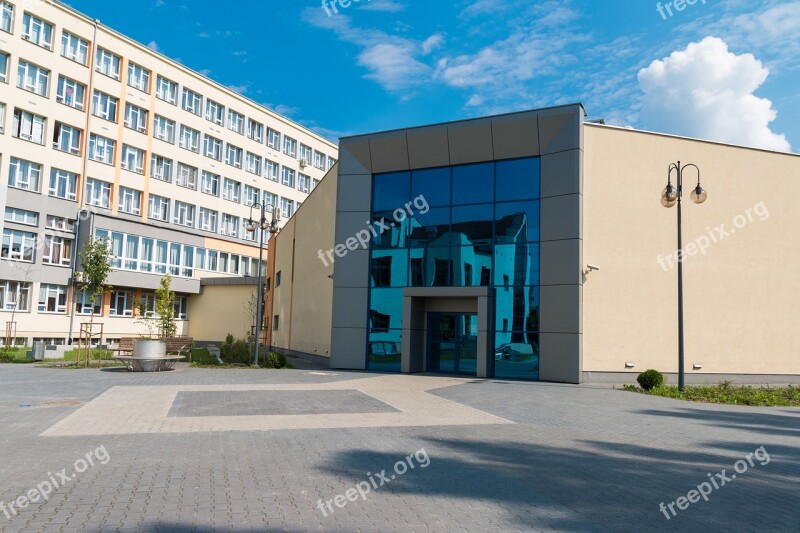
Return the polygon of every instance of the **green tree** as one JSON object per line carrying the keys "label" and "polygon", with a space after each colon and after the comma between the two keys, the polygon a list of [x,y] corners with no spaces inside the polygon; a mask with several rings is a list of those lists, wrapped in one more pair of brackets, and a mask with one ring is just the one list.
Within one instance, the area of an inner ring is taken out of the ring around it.
{"label": "green tree", "polygon": [[[79,256],[82,273],[81,281],[78,282],[78,287],[87,293],[92,309],[90,320],[90,336],[93,332],[95,314],[94,310],[98,299],[102,302],[104,292],[112,287],[106,285],[107,278],[112,269],[110,260],[111,252],[108,239],[104,238],[91,238],[84,246],[83,250],[79,252]],[[91,341],[90,337],[87,349],[87,363]]]}
{"label": "green tree", "polygon": [[171,277],[167,275],[160,279],[160,286],[155,292],[155,311],[159,318],[159,328],[161,336],[165,338],[174,337],[177,329],[174,306],[175,298],[175,294],[171,289]]}

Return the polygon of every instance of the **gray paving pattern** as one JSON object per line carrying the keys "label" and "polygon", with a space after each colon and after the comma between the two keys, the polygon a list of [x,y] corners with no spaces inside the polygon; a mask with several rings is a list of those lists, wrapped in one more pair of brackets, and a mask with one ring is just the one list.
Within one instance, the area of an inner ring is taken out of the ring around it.
{"label": "gray paving pattern", "polygon": [[[0,531],[477,531],[797,531],[800,520],[800,409],[763,409],[690,404],[596,387],[478,380],[434,391],[430,394],[515,422],[498,425],[311,429],[40,437],[43,432],[115,386],[173,385],[314,384],[371,378],[376,374],[342,373],[319,375],[302,370],[227,370],[180,368],[175,372],[148,375],[96,370],[53,370],[0,364],[0,499],[5,505],[63,471],[73,479],[8,518],[0,510]],[[769,453],[769,464],[756,463],[725,485],[668,520],[659,510],[659,502],[672,503],[724,468],[730,477],[736,463],[761,446]],[[324,516],[318,506],[382,471],[392,474],[397,463],[423,448],[431,464],[415,468]],[[349,409],[351,397],[326,397],[327,408]],[[126,405],[121,405],[107,416],[125,419]],[[94,467],[77,463],[92,451]]]}

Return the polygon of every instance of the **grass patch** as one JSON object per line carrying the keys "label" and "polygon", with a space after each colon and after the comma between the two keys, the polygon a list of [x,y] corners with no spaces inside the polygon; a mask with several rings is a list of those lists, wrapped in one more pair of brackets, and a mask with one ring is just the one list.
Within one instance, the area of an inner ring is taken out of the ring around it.
{"label": "grass patch", "polygon": [[193,348],[191,351],[191,360],[193,366],[201,367],[220,366],[216,358],[205,348]]}
{"label": "grass patch", "polygon": [[[101,350],[96,348],[92,348],[90,352],[90,360],[98,361],[98,357],[104,360],[113,360],[114,352],[107,350]],[[66,351],[63,359],[65,361],[75,361],[78,350],[70,350]],[[85,357],[85,351],[80,349],[80,356],[82,362]]]}
{"label": "grass patch", "polygon": [[760,406],[800,406],[800,387],[768,387],[736,386],[727,381],[716,385],[685,386],[683,391],[679,390],[677,386],[662,385],[647,391],[633,385],[624,385],[623,389],[627,391],[683,400],[699,402],[735,405]]}

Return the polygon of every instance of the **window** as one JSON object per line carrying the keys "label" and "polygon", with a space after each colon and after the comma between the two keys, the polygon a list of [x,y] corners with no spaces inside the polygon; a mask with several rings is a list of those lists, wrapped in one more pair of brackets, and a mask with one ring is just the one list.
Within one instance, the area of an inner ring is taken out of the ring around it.
{"label": "window", "polygon": [[315,168],[322,170],[326,170],[326,155],[318,151],[314,150],[314,161],[313,163]]}
{"label": "window", "polygon": [[209,135],[205,135],[204,142],[204,155],[218,161],[222,161],[222,141],[216,138]]}
{"label": "window", "polygon": [[91,178],[86,180],[86,204],[89,205],[107,209],[110,208],[111,196],[111,184],[106,182]]}
{"label": "window", "polygon": [[0,134],[4,133],[5,129],[6,104],[1,102],[0,103]]}
{"label": "window", "polygon": [[14,10],[14,6],[4,1],[0,1],[0,29],[9,33],[12,33],[13,28]]}
{"label": "window", "polygon": [[120,76],[120,64],[121,60],[120,57],[102,48],[98,48],[96,56],[96,71],[112,78],[118,80]]}
{"label": "window", "polygon": [[140,191],[124,187],[120,187],[119,192],[119,202],[118,209],[121,212],[139,216],[141,212],[141,198],[142,194]]}
{"label": "window", "polygon": [[220,176],[206,171],[202,171],[201,188],[201,192],[214,196],[219,196],[219,186]]}
{"label": "window", "polygon": [[268,141],[267,143],[269,147],[276,150],[280,150],[281,136],[280,132],[276,131],[271,128],[268,128]]}
{"label": "window", "polygon": [[146,110],[131,104],[127,102],[125,109],[125,118],[124,125],[128,128],[133,129],[141,133],[147,133],[148,113]]}
{"label": "window", "polygon": [[41,96],[47,96],[49,81],[50,71],[27,62],[23,60],[19,60],[18,64],[17,81],[17,87]]}
{"label": "window", "polygon": [[240,224],[239,217],[232,215],[223,213],[222,218],[220,230],[220,234],[235,237],[238,235],[238,229]]}
{"label": "window", "polygon": [[67,305],[67,287],[62,285],[42,284],[41,283],[37,310],[41,313],[52,313],[65,314]]}
{"label": "window", "polygon": [[49,229],[54,229],[60,231],[74,232],[75,221],[71,219],[66,218],[53,215],[47,215],[45,227]]}
{"label": "window", "polygon": [[36,245],[36,234],[34,233],[19,231],[5,228],[3,234],[2,253],[1,251],[2,258],[10,260],[26,262],[34,262],[34,252]]}
{"label": "window", "polygon": [[0,305],[2,305],[2,310],[9,311],[18,310],[16,311],[28,312],[28,302],[29,298],[30,282],[25,282],[5,280],[0,280]]}
{"label": "window", "polygon": [[304,174],[300,173],[298,175],[298,180],[297,189],[306,194],[310,192],[311,180],[310,176]]}
{"label": "window", "polygon": [[316,179],[312,179],[311,191],[312,191],[319,185],[320,181],[321,180]]}
{"label": "window", "polygon": [[38,213],[21,209],[18,209],[10,207],[5,207],[5,221],[34,226],[38,226]]}
{"label": "window", "polygon": [[208,231],[216,233],[217,229],[217,218],[218,214],[217,211],[201,207],[199,210],[199,222],[201,230]]}
{"label": "window", "polygon": [[243,151],[242,149],[228,143],[226,153],[226,164],[234,167],[240,169],[242,168],[242,163]]}
{"label": "window", "polygon": [[196,191],[197,185],[197,181],[198,169],[179,162],[178,165],[178,171],[176,183],[179,186],[191,189]]}
{"label": "window", "polygon": [[85,40],[66,31],[62,31],[61,50],[61,55],[66,58],[73,60],[85,66],[88,61],[88,42]]}
{"label": "window", "polygon": [[173,305],[174,309],[174,317],[179,320],[186,320],[188,316],[188,297],[184,296],[177,296],[176,294]]}
{"label": "window", "polygon": [[298,159],[305,165],[310,165],[312,162],[312,149],[308,146],[301,143],[300,146],[299,155]]}
{"label": "window", "polygon": [[129,62],[128,69],[128,85],[141,91],[146,93],[150,93],[150,80],[151,72],[147,69],[133,62]]}
{"label": "window", "polygon": [[260,176],[262,171],[262,157],[247,151],[246,158],[246,170],[251,173]]}
{"label": "window", "polygon": [[241,183],[225,177],[223,187],[223,199],[231,201],[238,203],[241,201]]}
{"label": "window", "polygon": [[297,141],[287,136],[284,136],[283,149],[284,154],[288,155],[295,158],[297,151]]}
{"label": "window", "polygon": [[35,192],[39,192],[39,188],[41,172],[41,165],[36,163],[11,157],[10,163],[8,183],[9,187]]}
{"label": "window", "polygon": [[44,48],[49,50],[52,48],[53,26],[49,23],[42,20],[26,12],[23,16],[23,23],[22,38]]}
{"label": "window", "polygon": [[59,236],[45,235],[44,240],[44,246],[42,252],[42,263],[47,264],[65,266],[69,266],[71,263],[73,240]]}
{"label": "window", "polygon": [[85,290],[83,290],[78,292],[75,298],[75,312],[79,315],[92,315],[90,314],[101,315],[101,310],[102,298],[100,297],[95,298],[94,306],[92,303],[92,296]]}
{"label": "window", "polygon": [[80,83],[62,76],[59,76],[57,92],[56,98],[58,102],[76,109],[81,110],[85,109],[84,108],[86,86]]}
{"label": "window", "polygon": [[263,143],[264,125],[251,119],[247,119],[247,137],[259,143]]}
{"label": "window", "polygon": [[109,311],[109,316],[118,316],[133,317],[133,308],[134,294],[130,291],[123,291],[113,290],[111,294],[111,303]]}
{"label": "window", "polygon": [[286,219],[290,218],[294,212],[294,203],[291,199],[285,198],[281,198],[281,205],[282,217]]}
{"label": "window", "polygon": [[264,204],[268,206],[278,206],[278,197],[276,194],[265,191],[264,192],[263,198],[264,200]]}
{"label": "window", "polygon": [[244,185],[244,206],[250,206],[254,205],[259,202],[259,189],[256,188],[249,185]]}
{"label": "window", "polygon": [[95,134],[91,134],[89,146],[89,158],[95,161],[111,165],[113,164],[114,160],[115,141]]}
{"label": "window", "polygon": [[183,88],[182,109],[190,112],[198,116],[202,115],[202,95],[199,94],[187,88]]}
{"label": "window", "polygon": [[275,286],[276,288],[280,286],[281,284],[281,272],[283,271],[278,271],[275,275]]}
{"label": "window", "polygon": [[48,196],[59,198],[76,201],[77,178],[77,174],[54,168],[50,170],[51,172],[48,190]]}
{"label": "window", "polygon": [[53,141],[53,148],[58,150],[80,156],[80,152],[82,131],[74,127],[58,122],[56,122],[54,130]]}
{"label": "window", "polygon": [[284,166],[283,168],[282,166],[281,183],[287,186],[293,188],[295,187],[295,172],[294,170]]}
{"label": "window", "polygon": [[173,160],[164,157],[156,154],[152,154],[151,159],[150,176],[155,179],[169,183],[172,181],[172,174]]}
{"label": "window", "polygon": [[145,154],[143,150],[127,145],[123,145],[122,150],[122,158],[121,165],[123,169],[140,174],[144,174],[144,158]]}
{"label": "window", "polygon": [[157,78],[157,85],[156,96],[160,99],[174,105],[177,103],[177,96],[178,84],[172,81],[159,75]]}
{"label": "window", "polygon": [[169,201],[167,198],[151,194],[150,193],[148,203],[148,218],[165,222],[169,221]]}
{"label": "window", "polygon": [[280,166],[279,164],[268,159],[266,161],[266,177],[271,180],[276,182],[279,180]]}
{"label": "window", "polygon": [[14,121],[13,125],[12,136],[18,138],[38,144],[44,144],[44,134],[46,127],[46,121],[44,117],[27,112],[19,109],[14,109]]}
{"label": "window", "polygon": [[119,100],[112,96],[95,90],[93,96],[92,114],[107,121],[117,122],[117,109]]}
{"label": "window", "polygon": [[0,82],[7,82],[8,76],[8,68],[10,61],[10,56],[6,53],[0,52]]}
{"label": "window", "polygon": [[180,129],[180,147],[196,153],[199,153],[200,132],[184,125],[182,125]]}
{"label": "window", "polygon": [[228,110],[228,122],[227,127],[231,130],[236,132],[244,136],[245,116],[233,110]]}
{"label": "window", "polygon": [[206,110],[205,117],[207,120],[219,125],[223,125],[224,117],[224,106],[210,99],[206,99]]}
{"label": "window", "polygon": [[173,222],[176,224],[189,227],[193,227],[194,223],[194,214],[195,206],[178,201],[175,201],[175,205]]}
{"label": "window", "polygon": [[279,329],[279,315],[274,315],[273,318],[273,322],[272,327],[273,331],[278,331]]}
{"label": "window", "polygon": [[173,121],[158,115],[154,115],[154,137],[163,141],[173,144],[175,143],[175,131],[176,123]]}
{"label": "window", "polygon": [[329,156],[328,159],[327,170],[328,170],[333,167],[337,160]]}

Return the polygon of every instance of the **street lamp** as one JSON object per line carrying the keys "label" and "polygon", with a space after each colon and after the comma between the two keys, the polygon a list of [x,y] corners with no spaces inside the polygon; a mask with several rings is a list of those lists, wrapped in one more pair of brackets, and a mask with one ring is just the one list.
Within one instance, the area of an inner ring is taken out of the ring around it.
{"label": "street lamp", "polygon": [[[679,161],[668,166],[668,183],[661,195],[661,204],[668,209],[677,205],[678,251],[678,314],[679,366],[678,370],[679,390],[683,390],[685,377],[684,366],[684,334],[683,311],[683,269],[682,226],[682,207],[681,200],[683,189],[683,171],[690,166],[697,170],[697,184],[690,194],[691,201],[699,205],[706,201],[707,193],[700,185],[700,168],[693,164],[682,165]],[[671,180],[674,171],[676,175],[677,187],[673,186]]]}
{"label": "street lamp", "polygon": [[[246,227],[247,233],[254,233],[258,228],[259,232],[259,252],[258,275],[257,311],[252,353],[253,357],[252,366],[258,366],[260,344],[259,339],[263,317],[263,275],[262,270],[263,260],[264,232],[268,230],[270,234],[274,234],[278,232],[278,223],[280,219],[280,213],[278,207],[271,204],[256,203],[250,206],[250,215]],[[259,221],[254,221],[252,216],[253,212],[253,208],[260,209],[261,216]],[[271,220],[268,222],[266,218],[267,211],[271,213]]]}

